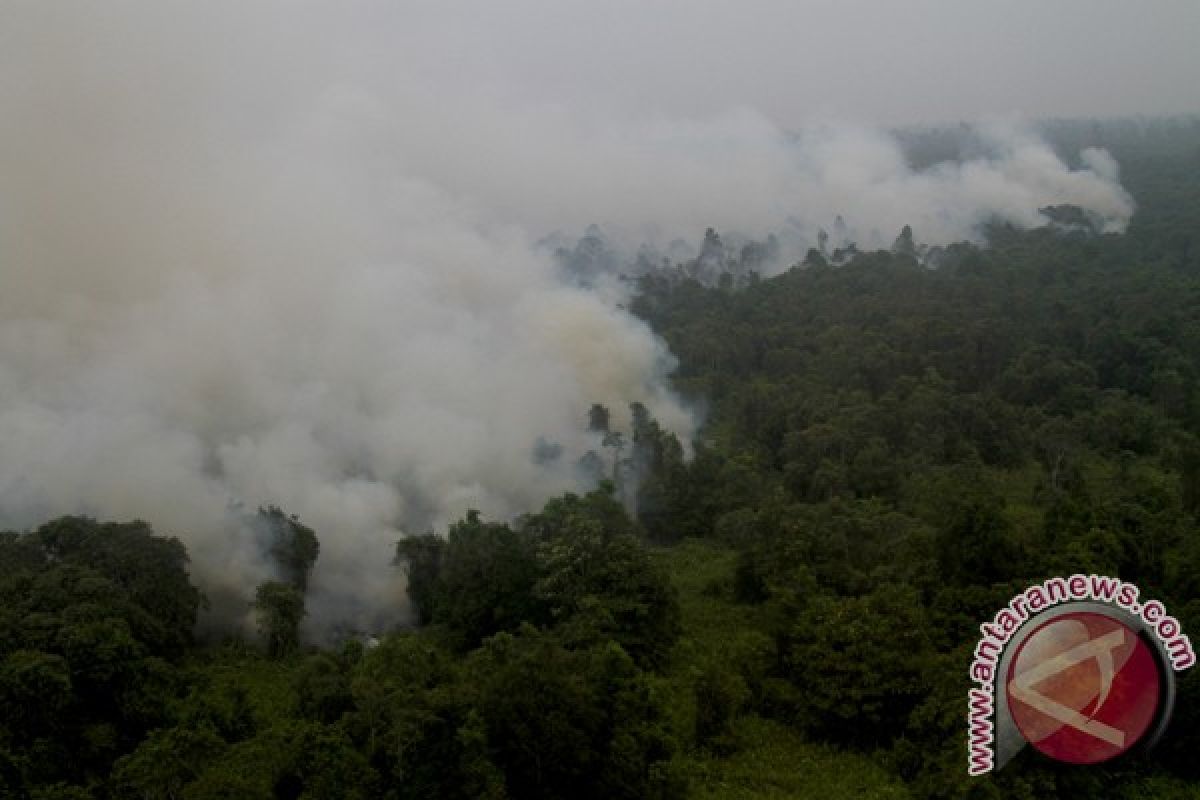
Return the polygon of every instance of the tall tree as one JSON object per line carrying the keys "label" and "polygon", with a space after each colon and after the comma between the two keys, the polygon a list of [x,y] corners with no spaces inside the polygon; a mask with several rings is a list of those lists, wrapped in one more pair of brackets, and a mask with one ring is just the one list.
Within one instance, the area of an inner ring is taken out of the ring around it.
{"label": "tall tree", "polygon": [[261,584],[257,590],[253,606],[258,616],[259,630],[266,642],[268,654],[274,658],[286,657],[299,649],[299,626],[305,614],[304,599],[299,589],[288,583],[273,581]]}

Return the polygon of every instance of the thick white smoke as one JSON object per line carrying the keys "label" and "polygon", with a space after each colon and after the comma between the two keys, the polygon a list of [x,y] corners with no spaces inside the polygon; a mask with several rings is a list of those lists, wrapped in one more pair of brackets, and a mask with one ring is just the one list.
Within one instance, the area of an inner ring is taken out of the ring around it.
{"label": "thick white smoke", "polygon": [[[692,418],[665,387],[671,356],[646,327],[619,309],[612,295],[565,286],[533,243],[547,233],[599,223],[627,240],[693,238],[709,224],[757,236],[796,219],[813,230],[841,213],[852,229],[890,236],[907,223],[929,244],[964,238],[991,216],[1033,226],[1043,205],[1076,203],[1120,230],[1132,210],[1109,156],[1091,151],[1081,171],[1070,171],[1040,141],[1014,132],[992,133],[992,157],[913,173],[891,138],[859,129],[830,125],[790,136],[750,110],[702,121],[613,118],[584,107],[551,106],[456,80],[436,48],[395,45],[368,5],[281,6],[8,3],[0,18],[0,527],[25,527],[62,512],[145,519],[187,543],[201,588],[239,611],[271,567],[238,512],[277,503],[317,530],[323,546],[308,598],[314,634],[342,624],[375,629],[403,615],[403,588],[388,560],[401,531],[441,526],[472,507],[499,518],[530,510],[551,494],[581,487],[573,462],[596,443],[582,430],[592,401],[618,409],[641,400],[662,423],[687,437]],[[539,438],[562,445],[562,458],[541,464],[531,454]]]}

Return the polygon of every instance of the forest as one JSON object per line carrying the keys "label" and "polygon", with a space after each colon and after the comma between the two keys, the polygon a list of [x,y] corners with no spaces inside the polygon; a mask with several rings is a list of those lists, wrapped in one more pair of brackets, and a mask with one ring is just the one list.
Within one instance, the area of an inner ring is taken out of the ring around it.
{"label": "forest", "polygon": [[[1061,208],[1039,229],[988,224],[979,241],[923,251],[920,229],[899,231],[892,249],[834,252],[818,248],[773,278],[756,271],[759,250],[726,248],[711,230],[697,260],[629,271],[630,310],[662,337],[677,361],[671,384],[705,419],[694,441],[682,442],[636,403],[622,431],[599,403],[579,423],[605,443],[590,461],[595,489],[558,496],[512,520],[469,513],[453,525],[396,542],[395,581],[406,584],[413,624],[316,647],[300,637],[308,578],[327,534],[272,506],[251,515],[269,539],[279,578],[256,587],[257,638],[196,636],[206,598],[189,577],[189,554],[175,533],[143,522],[68,516],[0,536],[0,797],[24,800],[259,798],[842,798],[1194,797],[1200,789],[1200,671],[1181,673],[1174,719],[1154,750],[1085,770],[1054,763],[1027,748],[1011,766],[981,779],[966,776],[965,696],[978,626],[1022,588],[1053,575],[1095,572],[1134,581],[1200,636],[1200,119],[1044,123],[1043,134],[1065,153],[1100,145],[1111,151],[1138,209],[1126,233],[1098,233]],[[915,165],[948,158],[957,148],[954,129],[901,135]]]}

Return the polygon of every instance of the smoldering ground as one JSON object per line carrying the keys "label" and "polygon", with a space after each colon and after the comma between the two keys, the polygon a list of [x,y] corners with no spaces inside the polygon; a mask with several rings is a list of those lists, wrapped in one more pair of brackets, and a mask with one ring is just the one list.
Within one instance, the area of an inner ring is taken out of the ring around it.
{"label": "smoldering ground", "polygon": [[[0,17],[0,526],[22,528],[63,512],[146,520],[187,543],[195,577],[227,624],[242,625],[255,585],[275,572],[260,540],[244,524],[246,510],[276,504],[317,530],[322,552],[309,586],[309,631],[317,637],[339,626],[376,629],[404,618],[403,584],[389,560],[401,533],[442,527],[472,507],[502,519],[533,508],[553,493],[584,488],[573,465],[595,442],[584,426],[593,401],[617,410],[642,401],[664,426],[688,438],[695,421],[666,385],[672,357],[647,327],[620,309],[620,287],[585,290],[564,284],[536,242],[552,231],[580,231],[594,221],[628,244],[695,236],[709,225],[759,236],[788,224],[811,234],[840,214],[853,230],[889,237],[908,223],[931,245],[972,237],[985,219],[1040,224],[1039,207],[1067,203],[1090,210],[1110,230],[1120,230],[1133,210],[1110,159],[1096,151],[1075,171],[1020,128],[988,128],[986,155],[915,172],[888,135],[830,122],[792,133],[747,107],[694,117],[612,113],[455,78],[453,56],[400,34],[403,22],[372,4],[8,4]],[[533,458],[539,440],[562,448],[558,459]]]}

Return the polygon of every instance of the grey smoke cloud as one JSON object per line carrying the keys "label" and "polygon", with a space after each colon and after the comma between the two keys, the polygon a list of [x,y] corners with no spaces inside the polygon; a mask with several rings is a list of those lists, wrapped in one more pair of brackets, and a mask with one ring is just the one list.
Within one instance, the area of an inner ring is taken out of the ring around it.
{"label": "grey smoke cloud", "polygon": [[[497,53],[495,41],[427,5],[400,13],[385,5],[121,4],[10,3],[0,16],[0,525],[22,527],[61,512],[144,519],[187,542],[198,582],[227,608],[241,608],[273,567],[239,520],[241,511],[273,503],[299,516],[321,536],[322,552],[310,585],[310,628],[316,635],[342,623],[372,630],[404,616],[403,588],[388,560],[402,532],[442,526],[472,507],[501,519],[533,508],[553,493],[582,488],[571,464],[596,443],[583,429],[590,402],[622,409],[635,399],[686,439],[694,420],[665,384],[672,357],[646,327],[619,308],[619,286],[587,291],[562,284],[537,242],[544,234],[598,224],[628,244],[696,235],[709,225],[757,236],[792,222],[805,237],[840,213],[861,236],[890,238],[907,223],[929,244],[971,237],[985,218],[1039,225],[1038,207],[1059,203],[1081,204],[1119,231],[1133,210],[1110,156],[1093,150],[1071,171],[1040,141],[1012,125],[980,129],[991,156],[914,173],[891,138],[866,128],[826,122],[789,134],[762,111],[736,107],[690,116],[566,102],[499,69],[493,80],[471,80]],[[564,447],[560,461],[537,464],[530,454],[539,437]]]}

